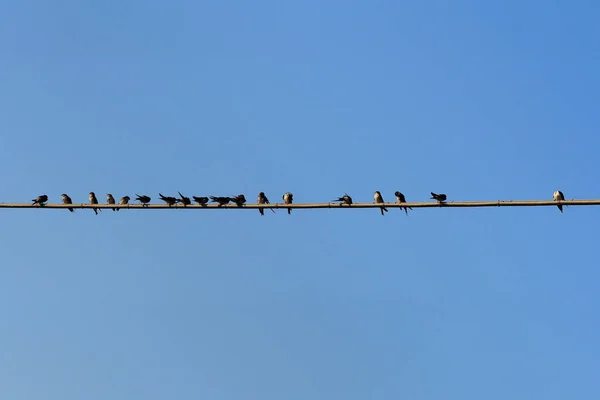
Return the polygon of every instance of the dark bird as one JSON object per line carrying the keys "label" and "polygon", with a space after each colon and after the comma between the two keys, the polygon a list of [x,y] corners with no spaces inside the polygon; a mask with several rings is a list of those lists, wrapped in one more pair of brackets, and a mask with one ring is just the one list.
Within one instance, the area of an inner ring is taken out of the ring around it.
{"label": "dark bird", "polygon": [[[130,198],[129,196],[125,196],[121,198],[119,202],[120,205],[125,205],[129,204]],[[118,211],[119,211],[119,208],[115,209]]]}
{"label": "dark bird", "polygon": [[[108,193],[106,197],[108,205],[109,204],[115,204],[115,200],[112,194]],[[113,212],[114,211],[118,210],[116,208],[112,208]]]}
{"label": "dark bird", "polygon": [[141,196],[136,194],[136,200],[140,201],[142,204],[142,205],[147,207],[149,202],[151,201],[151,197],[145,195],[141,195]]}
{"label": "dark bird", "polygon": [[[553,199],[556,201],[560,202],[565,200],[563,193],[560,191],[555,191],[553,194]],[[556,205],[561,212],[562,214],[563,210],[563,209],[561,204]]]}
{"label": "dark bird", "polygon": [[[403,204],[401,203],[406,203],[406,201],[405,197],[401,192],[397,191],[396,190],[395,194],[398,203]],[[406,215],[408,210],[409,209],[413,210],[412,209],[411,207],[401,207],[398,209],[402,210],[402,208],[404,208]]]}
{"label": "dark bird", "polygon": [[214,196],[209,196],[213,203],[214,202],[218,203],[218,207],[220,207],[224,205],[226,205],[232,200],[228,197]]}
{"label": "dark bird", "polygon": [[431,192],[431,199],[434,199],[440,203],[445,202],[447,198],[446,194],[437,194],[433,192]]}
{"label": "dark bird", "polygon": [[191,203],[191,201],[189,197],[183,196],[179,191],[178,193],[180,196],[179,202],[180,202],[185,206],[190,205]]}
{"label": "dark bird", "polygon": [[344,194],[344,196],[338,198],[338,199],[332,201],[337,201],[341,202],[340,205],[343,203],[349,205],[349,206],[353,204],[352,198],[347,194]]}
{"label": "dark bird", "polygon": [[[257,204],[270,204],[270,203],[264,192],[260,192],[258,195],[257,202]],[[264,216],[264,210],[263,208],[259,208],[259,210],[260,214]],[[271,210],[274,214],[276,212],[271,208]]]}
{"label": "dark bird", "polygon": [[37,199],[31,200],[33,201],[32,205],[37,204],[40,206],[44,206],[45,204],[48,200],[48,196],[46,195],[41,195],[36,198]]}
{"label": "dark bird", "polygon": [[[63,194],[61,195],[63,204],[72,204],[72,200],[67,194]],[[74,212],[74,210],[73,208],[69,208],[67,209],[71,212]]]}
{"label": "dark bird", "polygon": [[203,206],[207,204],[209,202],[209,198],[207,197],[201,197],[193,196],[194,201]]}
{"label": "dark bird", "polygon": [[174,197],[166,197],[159,193],[160,199],[162,200],[170,207],[178,202],[178,200]]}
{"label": "dark bird", "polygon": [[[378,191],[377,190],[374,194],[374,199],[376,203],[380,204],[384,203],[384,201],[380,192]],[[382,205],[381,210],[381,215],[384,215],[384,212],[388,212],[388,210],[384,207]]]}
{"label": "dark bird", "polygon": [[[90,192],[89,194],[89,198],[90,204],[94,205],[95,204],[99,204],[94,192]],[[98,214],[98,210],[97,208],[93,208],[94,211],[97,216]]]}
{"label": "dark bird", "polygon": [[[293,194],[290,192],[288,192],[283,195],[283,200],[284,204],[292,204],[293,202]],[[291,214],[291,208],[288,208],[288,215]]]}
{"label": "dark bird", "polygon": [[244,203],[246,203],[246,199],[244,195],[242,194],[240,194],[236,196],[230,198],[230,200],[234,203],[239,207],[243,206]]}

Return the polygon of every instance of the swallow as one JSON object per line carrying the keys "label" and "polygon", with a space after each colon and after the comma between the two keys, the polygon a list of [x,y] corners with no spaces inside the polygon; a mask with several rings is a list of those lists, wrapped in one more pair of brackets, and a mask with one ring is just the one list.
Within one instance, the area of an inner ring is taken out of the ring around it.
{"label": "swallow", "polygon": [[207,197],[201,197],[193,196],[194,201],[203,206],[207,204],[209,200],[209,198]]}
{"label": "swallow", "polygon": [[238,195],[231,198],[229,199],[239,207],[243,206],[243,205],[246,201],[246,199],[244,195],[242,194]]}
{"label": "swallow", "polygon": [[33,201],[32,205],[38,204],[40,206],[44,206],[45,204],[48,200],[48,196],[46,195],[41,195],[36,198],[37,199],[31,200]]}
{"label": "swallow", "polygon": [[[406,201],[405,197],[401,192],[397,191],[396,190],[395,194],[398,203],[403,204],[401,203],[406,203]],[[411,207],[401,207],[398,209],[402,210],[402,208],[404,208],[406,215],[408,210],[409,209],[413,210],[412,209]]]}
{"label": "swallow", "polygon": [[[70,197],[66,194],[63,194],[61,195],[63,204],[72,204],[72,201]],[[74,212],[74,210],[73,208],[69,208],[67,209],[71,212]]]}
{"label": "swallow", "polygon": [[446,194],[437,194],[433,192],[431,192],[431,199],[434,199],[440,203],[445,202],[447,198]]}
{"label": "swallow", "polygon": [[[260,192],[258,195],[257,202],[257,204],[270,204],[270,203],[264,192]],[[260,214],[264,216],[264,210],[263,208],[259,208],[259,210]],[[271,210],[274,214],[276,212],[271,208]]]}
{"label": "swallow", "polygon": [[[120,205],[125,205],[129,204],[130,198],[129,196],[125,196],[121,198],[119,202]],[[116,211],[119,211],[119,208],[117,208]]]}
{"label": "swallow", "polygon": [[[378,191],[377,190],[374,194],[374,199],[376,203],[384,203],[384,201],[380,192]],[[381,210],[381,214],[383,217],[384,213],[389,211],[384,207],[382,205]]]}
{"label": "swallow", "polygon": [[224,205],[227,205],[231,200],[231,198],[227,197],[213,196],[209,196],[213,203],[214,202],[218,203],[218,207],[220,207]]}
{"label": "swallow", "polygon": [[352,198],[349,195],[345,194],[344,195],[344,196],[338,198],[338,199],[332,201],[337,201],[341,202],[340,205],[343,203],[343,204],[347,204],[349,206],[353,204]]}
{"label": "swallow", "polygon": [[[293,194],[290,192],[288,192],[283,195],[283,200],[284,204],[292,204],[293,202]],[[291,208],[288,208],[288,215],[291,214]]]}
{"label": "swallow", "polygon": [[[553,194],[553,199],[558,202],[566,200],[565,199],[563,193],[560,191],[555,191]],[[563,209],[561,204],[558,204],[557,206],[561,213],[563,212]]]}
{"label": "swallow", "polygon": [[162,200],[170,207],[178,202],[178,200],[174,197],[166,197],[159,193],[160,199]]}
{"label": "swallow", "polygon": [[143,206],[147,207],[149,202],[151,201],[151,197],[145,195],[141,195],[141,196],[136,194],[136,200],[140,201],[141,202]]}
{"label": "swallow", "polygon": [[[89,194],[89,198],[90,204],[99,204],[94,192],[90,192]],[[98,214],[97,208],[93,208],[94,211],[97,216]]]}
{"label": "swallow", "polygon": [[[109,204],[115,204],[115,200],[112,194],[108,193],[106,197],[108,205]],[[114,211],[118,210],[116,208],[112,208],[113,212]]]}
{"label": "swallow", "polygon": [[191,201],[189,197],[187,197],[183,196],[179,191],[178,193],[180,196],[179,202],[180,202],[185,206],[190,205],[191,203]]}

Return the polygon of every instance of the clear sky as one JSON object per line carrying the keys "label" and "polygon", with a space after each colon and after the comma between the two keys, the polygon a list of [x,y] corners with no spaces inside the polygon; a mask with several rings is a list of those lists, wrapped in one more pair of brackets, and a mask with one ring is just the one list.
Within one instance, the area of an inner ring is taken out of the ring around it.
{"label": "clear sky", "polygon": [[[276,202],[289,190],[298,202],[326,202],[347,192],[358,202],[370,202],[376,189],[390,202],[398,189],[411,201],[427,201],[430,191],[446,193],[451,200],[549,199],[558,188],[571,198],[600,198],[598,179],[600,63],[600,4],[593,1],[246,1],[6,1],[0,14],[0,167],[3,172],[0,202],[26,202],[45,192],[56,203],[64,191],[76,202],[86,202],[88,193],[123,195],[244,195],[252,202],[260,190]],[[378,210],[300,210],[259,215],[258,211],[121,211],[1,210],[0,297],[0,397],[13,400],[358,399],[591,399],[600,397],[599,228],[600,207],[533,208],[416,209],[407,216],[395,208],[382,217]]]}

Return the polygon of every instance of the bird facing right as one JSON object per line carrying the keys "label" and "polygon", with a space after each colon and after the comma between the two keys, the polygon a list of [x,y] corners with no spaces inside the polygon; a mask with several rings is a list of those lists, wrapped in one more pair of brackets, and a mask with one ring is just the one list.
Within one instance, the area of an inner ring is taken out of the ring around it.
{"label": "bird facing right", "polygon": [[[119,202],[120,205],[127,205],[129,203],[130,199],[130,197],[129,196],[125,196],[121,198]],[[117,208],[116,211],[119,211],[119,208]]]}
{"label": "bird facing right", "polygon": [[430,192],[432,197],[430,198],[433,199],[434,199],[440,203],[445,202],[447,198],[446,194],[437,194],[433,192]]}
{"label": "bird facing right", "polygon": [[[553,194],[553,199],[558,202],[563,201],[565,200],[564,195],[561,191],[555,191]],[[563,209],[561,204],[558,204],[557,206],[561,213],[563,212]]]}

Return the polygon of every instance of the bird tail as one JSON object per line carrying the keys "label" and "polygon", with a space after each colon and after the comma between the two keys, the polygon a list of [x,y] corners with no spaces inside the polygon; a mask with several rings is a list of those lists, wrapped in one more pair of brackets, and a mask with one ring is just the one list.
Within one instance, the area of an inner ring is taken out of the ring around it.
{"label": "bird tail", "polygon": [[561,213],[563,212],[563,210],[562,205],[557,205],[557,206]]}
{"label": "bird tail", "polygon": [[292,214],[291,213],[291,208],[288,208],[288,215]]}
{"label": "bird tail", "polygon": [[263,208],[259,208],[259,211],[262,216],[264,216],[264,209]]}

